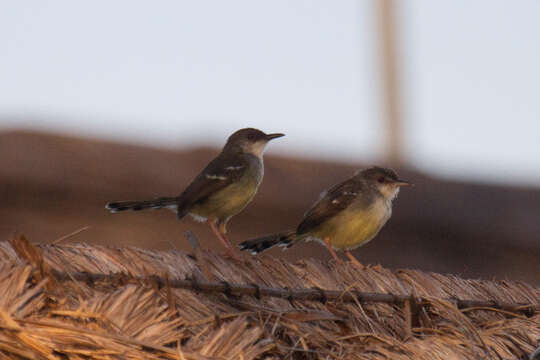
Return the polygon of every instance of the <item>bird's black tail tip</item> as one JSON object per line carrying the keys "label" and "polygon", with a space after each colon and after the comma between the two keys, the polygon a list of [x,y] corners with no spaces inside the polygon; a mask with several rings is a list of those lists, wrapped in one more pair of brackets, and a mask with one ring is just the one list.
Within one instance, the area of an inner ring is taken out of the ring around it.
{"label": "bird's black tail tip", "polygon": [[119,211],[126,210],[126,209],[121,207],[119,203],[111,202],[113,203],[108,203],[105,205],[105,209],[109,210],[111,213],[115,213]]}
{"label": "bird's black tail tip", "polygon": [[137,211],[149,208],[159,208],[162,206],[148,206],[147,204],[143,203],[123,203],[119,202],[121,203],[109,203],[104,207],[112,213],[115,213],[123,211]]}
{"label": "bird's black tail tip", "polygon": [[258,238],[245,241],[239,244],[238,246],[241,251],[249,251],[252,255],[256,255],[276,245],[287,248],[292,245],[292,239],[290,234],[274,234]]}
{"label": "bird's black tail tip", "polygon": [[176,206],[177,198],[171,197],[163,197],[151,200],[137,201],[127,201],[111,202],[106,204],[105,208],[111,212],[114,213],[127,210],[136,211],[147,209],[171,208]]}
{"label": "bird's black tail tip", "polygon": [[114,203],[109,203],[104,207],[112,213],[115,213],[128,210],[135,211],[141,210],[147,208],[144,203],[126,202],[112,202]]}

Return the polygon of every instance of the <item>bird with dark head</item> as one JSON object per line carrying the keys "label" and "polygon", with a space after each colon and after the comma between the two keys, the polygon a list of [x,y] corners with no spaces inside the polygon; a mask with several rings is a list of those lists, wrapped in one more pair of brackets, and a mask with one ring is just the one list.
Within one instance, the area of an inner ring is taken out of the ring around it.
{"label": "bird with dark head", "polygon": [[307,241],[315,240],[324,244],[336,261],[340,262],[335,250],[343,250],[352,262],[361,266],[350,251],[365,244],[374,238],[392,215],[392,202],[396,197],[401,187],[411,185],[407,181],[401,180],[393,170],[380,167],[371,167],[357,173],[352,177],[322,193],[319,199],[305,214],[298,227],[294,230],[245,241],[239,245],[241,249],[256,254],[278,244],[287,248],[302,240]]}
{"label": "bird with dark head", "polygon": [[232,255],[232,247],[226,236],[226,226],[229,220],[244,209],[256,193],[264,174],[263,154],[266,146],[270,140],[285,136],[279,133],[267,134],[255,128],[245,128],[235,132],[228,139],[220,154],[210,162],[179,196],[173,197],[163,197],[150,200],[110,202],[105,207],[113,213],[118,211],[167,208],[176,212],[178,219],[183,219],[188,214],[198,221],[207,221],[218,238],[226,248],[228,253]]}

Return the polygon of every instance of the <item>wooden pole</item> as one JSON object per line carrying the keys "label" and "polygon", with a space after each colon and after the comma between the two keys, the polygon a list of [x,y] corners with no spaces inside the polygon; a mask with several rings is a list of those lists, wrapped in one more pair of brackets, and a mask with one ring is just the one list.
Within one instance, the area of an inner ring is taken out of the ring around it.
{"label": "wooden pole", "polygon": [[380,51],[380,63],[383,101],[382,102],[384,118],[385,146],[384,151],[386,160],[390,165],[398,167],[403,164],[402,130],[399,89],[399,80],[397,64],[397,46],[395,16],[395,0],[375,0],[378,29],[378,39]]}

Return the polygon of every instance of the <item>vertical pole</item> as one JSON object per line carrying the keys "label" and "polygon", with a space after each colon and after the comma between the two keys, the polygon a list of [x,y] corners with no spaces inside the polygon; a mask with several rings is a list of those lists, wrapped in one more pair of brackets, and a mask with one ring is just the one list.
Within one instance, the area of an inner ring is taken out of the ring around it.
{"label": "vertical pole", "polygon": [[376,8],[378,28],[378,40],[380,51],[380,63],[382,87],[382,102],[384,118],[385,146],[384,150],[385,154],[385,160],[393,166],[401,166],[403,161],[401,111],[400,110],[399,84],[397,64],[397,49],[395,15],[395,0],[374,0],[376,4]]}

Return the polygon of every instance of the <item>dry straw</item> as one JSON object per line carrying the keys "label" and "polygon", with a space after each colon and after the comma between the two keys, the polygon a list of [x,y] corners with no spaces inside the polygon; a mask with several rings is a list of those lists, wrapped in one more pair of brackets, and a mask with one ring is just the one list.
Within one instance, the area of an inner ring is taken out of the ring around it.
{"label": "dry straw", "polygon": [[[153,251],[134,248],[112,248],[80,244],[33,246],[22,237],[13,241],[0,243],[0,353],[5,358],[24,359],[253,359],[261,358],[340,359],[528,359],[540,342],[540,290],[524,283],[508,281],[465,280],[455,276],[421,272],[416,270],[362,269],[347,264],[341,265],[328,264],[312,259],[294,263],[263,257],[235,261],[196,248],[194,257],[178,251]],[[364,293],[391,294],[391,301],[380,302],[364,297]],[[312,294],[300,298],[294,296],[295,292]],[[265,289],[278,292],[271,297]]]}

